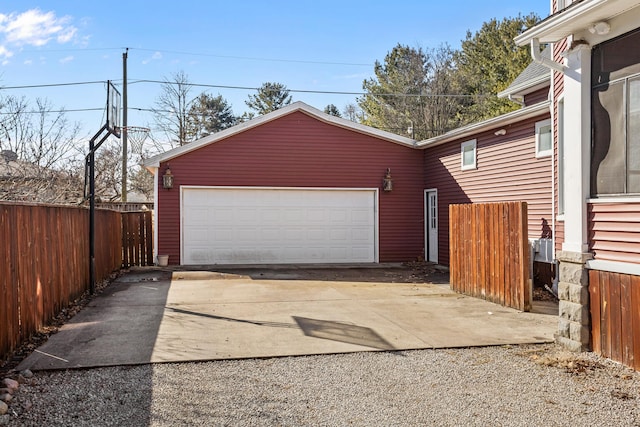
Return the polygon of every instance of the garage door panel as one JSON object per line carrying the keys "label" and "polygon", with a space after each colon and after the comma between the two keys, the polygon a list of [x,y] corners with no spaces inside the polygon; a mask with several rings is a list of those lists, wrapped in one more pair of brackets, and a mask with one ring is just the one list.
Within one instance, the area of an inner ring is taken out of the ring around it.
{"label": "garage door panel", "polygon": [[214,207],[216,208],[211,208],[210,213],[210,221],[216,221],[220,223],[223,223],[232,221],[234,217],[234,209],[226,208]]}
{"label": "garage door panel", "polygon": [[348,237],[349,232],[345,229],[332,229],[331,228],[330,233],[331,240],[335,242],[346,241]]}
{"label": "garage door panel", "polygon": [[265,242],[270,242],[268,241],[276,242],[280,240],[281,236],[280,229],[276,228],[264,228],[260,230],[261,234],[261,240]]}
{"label": "garage door panel", "polygon": [[237,238],[239,246],[247,242],[252,243],[256,241],[256,238],[259,233],[258,229],[254,227],[249,228],[236,228],[235,233]]}
{"label": "garage door panel", "polygon": [[376,192],[372,190],[332,190],[212,188],[184,188],[183,193],[182,210],[183,264],[289,263],[376,262]]}
{"label": "garage door panel", "polygon": [[315,207],[317,208],[309,208],[307,211],[306,219],[309,221],[314,222],[320,222],[324,223],[325,221],[325,211],[324,207],[320,208]]}
{"label": "garage door panel", "polygon": [[281,221],[282,214],[282,210],[281,209],[273,208],[265,208],[261,210],[261,220],[267,223],[275,223],[277,224],[280,220]]}
{"label": "garage door panel", "polygon": [[209,210],[206,208],[196,208],[191,210],[184,215],[186,215],[185,219],[189,221],[193,225],[200,224],[205,225],[209,223]]}
{"label": "garage door panel", "polygon": [[218,228],[214,230],[210,230],[207,234],[209,241],[214,240],[220,242],[224,242],[228,244],[234,241],[235,235],[235,231],[230,228]]}
{"label": "garage door panel", "polygon": [[206,244],[209,240],[207,236],[208,232],[207,227],[193,227],[188,230],[185,234],[185,239],[189,239],[194,245],[201,244]]}

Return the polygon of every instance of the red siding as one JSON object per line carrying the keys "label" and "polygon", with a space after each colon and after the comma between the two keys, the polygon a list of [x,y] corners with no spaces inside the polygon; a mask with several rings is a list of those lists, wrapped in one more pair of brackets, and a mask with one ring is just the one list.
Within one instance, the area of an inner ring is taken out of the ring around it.
{"label": "red siding", "polygon": [[[163,190],[160,178],[158,193],[158,252],[169,255],[170,264],[180,264],[180,185],[220,186],[297,187],[354,188],[380,188],[386,169],[391,167],[394,189],[390,193],[379,191],[379,261],[384,262],[412,261],[422,255],[424,246],[423,213],[423,185],[422,153],[412,148],[379,139],[322,122],[301,112],[294,112],[285,116],[168,161],[174,178],[174,189]],[[162,163],[159,174],[163,175],[166,164]]]}
{"label": "red siding", "polygon": [[[558,198],[559,184],[558,178],[559,178],[558,162],[560,161],[558,154],[558,106],[557,102],[559,97],[563,94],[564,78],[563,74],[556,71],[553,74],[553,95],[554,121],[553,125],[554,139],[554,175],[553,173],[554,180],[553,184],[554,188],[554,200],[555,212],[559,214],[559,202]],[[564,221],[556,221],[555,228],[555,250],[560,252],[564,239]],[[563,60],[561,53],[565,51],[567,46],[566,39],[553,44],[553,59],[561,63]]]}
{"label": "red siding", "polygon": [[549,95],[550,89],[548,85],[547,87],[537,90],[531,93],[524,96],[524,100],[525,106],[530,106],[542,102],[549,100]]}
{"label": "red siding", "polygon": [[588,223],[590,250],[592,250],[596,259],[640,264],[640,203],[594,203],[588,205]]}
{"label": "red siding", "polygon": [[529,223],[528,228],[529,238],[549,237],[551,230],[552,197],[551,190],[551,157],[535,158],[535,122],[548,119],[550,115],[546,114],[534,119],[505,127],[507,135],[495,137],[494,130],[477,135],[477,169],[461,171],[460,144],[475,138],[470,137],[451,142],[425,150],[425,188],[438,188],[439,236],[439,263],[449,265],[448,208],[449,204],[513,201],[524,201],[528,202]]}

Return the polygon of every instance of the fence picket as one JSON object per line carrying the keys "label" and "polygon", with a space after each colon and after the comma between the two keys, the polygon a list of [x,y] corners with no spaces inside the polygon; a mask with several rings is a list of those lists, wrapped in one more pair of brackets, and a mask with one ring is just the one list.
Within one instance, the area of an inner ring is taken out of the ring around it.
{"label": "fence picket", "polygon": [[502,203],[450,205],[450,255],[451,287],[457,292],[477,297],[526,311],[531,310],[530,299],[526,296],[531,294],[528,265],[529,255],[527,232],[527,207],[525,202],[506,202]]}
{"label": "fence picket", "polygon": [[[0,201],[0,306],[0,360],[26,340],[89,287],[88,244],[89,212],[84,208],[43,205],[16,204]],[[102,280],[124,265],[123,255],[130,249],[137,250],[138,265],[150,265],[152,260],[152,245],[151,212],[121,213],[116,211],[96,210],[96,279]],[[123,215],[131,215],[135,237],[133,241],[137,249],[122,245],[125,241]],[[127,266],[133,265],[129,257]]]}

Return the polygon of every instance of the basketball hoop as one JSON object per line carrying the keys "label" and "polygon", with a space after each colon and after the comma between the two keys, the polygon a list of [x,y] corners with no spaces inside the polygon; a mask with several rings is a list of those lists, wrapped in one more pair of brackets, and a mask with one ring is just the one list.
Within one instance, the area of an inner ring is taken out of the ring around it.
{"label": "basketball hoop", "polygon": [[132,126],[128,126],[125,128],[120,128],[121,134],[126,130],[127,140],[131,145],[132,151],[133,152],[139,155],[142,155],[142,151],[143,145],[149,133],[150,129],[145,127]]}

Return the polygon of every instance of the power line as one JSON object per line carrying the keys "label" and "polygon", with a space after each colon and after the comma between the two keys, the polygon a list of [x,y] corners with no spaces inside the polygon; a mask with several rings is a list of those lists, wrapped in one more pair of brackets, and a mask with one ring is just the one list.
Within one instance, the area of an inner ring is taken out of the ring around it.
{"label": "power line", "polygon": [[[119,47],[107,47],[105,48],[88,48],[66,49],[47,49],[46,52],[72,52],[95,51],[125,50],[147,52],[180,55],[228,59],[254,61],[307,64],[324,65],[331,65],[369,67],[375,65],[371,63],[356,63],[337,61],[303,60],[284,58],[252,57],[233,55],[224,55],[209,53],[182,51],[145,48]],[[42,53],[42,51],[28,50],[24,50],[23,53]]]}
{"label": "power line", "polygon": [[[341,95],[355,95],[359,96],[366,95],[371,95],[385,97],[414,97],[418,98],[423,97],[454,97],[458,98],[475,97],[477,95],[459,94],[429,94],[389,93],[373,94],[366,92],[332,91],[309,90],[295,89],[287,89],[288,92],[293,93],[311,93],[318,94]],[[168,81],[141,79],[133,81],[128,84],[147,83],[162,84],[177,85],[181,85],[193,87],[200,87],[222,89],[245,90],[257,91],[262,89],[258,87],[236,86],[192,83],[184,83]]]}
{"label": "power line", "polygon": [[57,113],[78,112],[101,111],[105,110],[105,107],[101,107],[99,108],[89,108],[69,109],[47,110],[43,111],[33,110],[29,111],[9,112],[4,112],[0,111],[0,115],[5,115],[28,114],[34,114]]}
{"label": "power line", "polygon": [[0,86],[0,90],[19,89],[29,89],[38,88],[53,87],[76,86],[82,85],[101,84],[106,84],[108,81],[85,81],[83,82],[73,82],[61,83],[41,84],[33,85],[11,86]]}
{"label": "power line", "polygon": [[[286,89],[291,93],[305,93],[316,94],[339,95],[350,95],[359,96],[370,95],[384,97],[400,97],[419,98],[423,97],[436,98],[463,98],[476,97],[479,95],[459,94],[427,94],[389,93],[373,94],[366,92],[336,91],[309,90],[301,89]],[[139,79],[129,82],[129,84],[146,83],[176,85],[183,84],[187,86],[209,88],[236,90],[259,91],[260,87],[205,84],[203,83],[181,83],[168,81],[145,79]],[[60,87],[100,84],[106,84],[108,81],[94,81],[72,82],[28,85],[12,86],[1,86],[0,90],[33,89],[39,88]],[[111,81],[119,81],[119,79],[115,79]]]}
{"label": "power line", "polygon": [[158,49],[138,48],[128,48],[131,50],[135,50],[149,52],[158,52],[163,53],[184,55],[206,57],[210,57],[228,59],[233,59],[257,61],[270,62],[296,63],[311,64],[356,66],[365,66],[370,67],[374,64],[368,63],[356,63],[333,61],[296,60],[296,59],[267,58],[259,57],[250,57],[230,55],[224,55],[205,53],[200,53],[181,51],[175,51]]}

